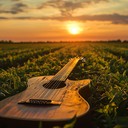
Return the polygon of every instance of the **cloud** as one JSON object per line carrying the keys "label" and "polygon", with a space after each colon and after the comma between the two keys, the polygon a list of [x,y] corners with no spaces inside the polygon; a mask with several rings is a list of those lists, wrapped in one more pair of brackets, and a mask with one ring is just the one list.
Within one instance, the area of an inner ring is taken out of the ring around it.
{"label": "cloud", "polygon": [[87,1],[83,0],[74,0],[70,1],[60,0],[53,0],[55,1],[51,0],[43,3],[41,3],[43,4],[39,6],[38,9],[40,9],[50,7],[55,8],[59,10],[62,16],[67,16],[65,17],[72,16],[74,11],[75,10],[79,8],[83,8],[86,7],[91,4],[98,3],[102,1],[108,2],[107,1],[109,0],[85,0]]}
{"label": "cloud", "polygon": [[0,20],[7,20],[9,18],[5,17],[0,17]]}
{"label": "cloud", "polygon": [[20,1],[22,0],[20,0],[10,0],[13,1],[17,1],[15,2]]}
{"label": "cloud", "polygon": [[2,9],[1,8],[0,13],[7,13],[16,14],[26,11],[23,9],[27,8],[27,5],[22,3],[17,3],[13,4],[13,6],[9,9]]}
{"label": "cloud", "polygon": [[28,7],[27,6],[26,4],[21,3],[17,3],[12,7],[11,11],[12,9],[15,14],[20,12],[24,12],[24,8]]}
{"label": "cloud", "polygon": [[79,21],[83,22],[90,21],[97,21],[106,22],[108,21],[114,24],[128,24],[128,15],[112,14],[105,14],[101,15],[84,15],[80,16],[72,17],[69,18],[60,16],[56,17],[27,17],[29,16],[25,17],[15,17],[11,18],[1,17],[0,19],[8,19],[23,20],[51,20],[66,21]]}
{"label": "cloud", "polygon": [[122,15],[118,14],[114,13],[116,14],[109,14],[95,15],[84,15],[72,18],[72,20],[87,21],[109,21],[113,23],[114,24],[128,24],[128,15]]}

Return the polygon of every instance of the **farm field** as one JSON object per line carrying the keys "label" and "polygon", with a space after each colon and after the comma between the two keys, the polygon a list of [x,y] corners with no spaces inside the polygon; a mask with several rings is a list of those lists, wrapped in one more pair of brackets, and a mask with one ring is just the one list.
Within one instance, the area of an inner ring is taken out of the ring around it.
{"label": "farm field", "polygon": [[128,128],[128,68],[128,44],[122,43],[103,43],[89,42],[83,43],[77,42],[79,43],[53,43],[33,44],[0,44],[0,100],[13,95],[22,91],[27,88],[27,80],[32,77],[36,76],[49,75],[53,75],[57,73],[71,58],[76,57],[84,57],[86,62],[79,63],[70,75],[68,79],[78,80],[87,79],[91,79],[90,88],[91,92],[91,96],[89,97],[88,101],[91,107],[91,109],[88,116],[89,116],[87,123],[88,126],[82,128]]}

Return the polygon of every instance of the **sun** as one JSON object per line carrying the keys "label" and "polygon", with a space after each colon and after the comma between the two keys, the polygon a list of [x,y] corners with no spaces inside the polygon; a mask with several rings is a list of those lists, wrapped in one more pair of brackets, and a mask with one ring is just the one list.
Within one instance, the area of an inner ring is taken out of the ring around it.
{"label": "sun", "polygon": [[76,22],[69,22],[71,23],[67,23],[67,29],[70,34],[75,35],[80,34],[82,32],[82,28],[80,24]]}
{"label": "sun", "polygon": [[79,34],[79,28],[75,26],[70,28],[69,27],[69,32],[74,35]]}

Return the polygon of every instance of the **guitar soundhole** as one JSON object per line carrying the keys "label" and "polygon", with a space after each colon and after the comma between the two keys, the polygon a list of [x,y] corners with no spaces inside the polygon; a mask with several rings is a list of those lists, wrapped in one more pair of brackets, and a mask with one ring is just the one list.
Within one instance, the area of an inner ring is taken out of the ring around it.
{"label": "guitar soundhole", "polygon": [[50,89],[57,89],[65,87],[66,85],[64,81],[51,80],[51,81],[43,85],[43,87]]}

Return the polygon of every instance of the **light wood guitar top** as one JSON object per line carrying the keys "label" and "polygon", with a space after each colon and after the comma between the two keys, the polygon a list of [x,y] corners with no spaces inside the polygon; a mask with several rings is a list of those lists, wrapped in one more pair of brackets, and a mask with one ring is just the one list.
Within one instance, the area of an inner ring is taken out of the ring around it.
{"label": "light wood guitar top", "polygon": [[83,97],[87,97],[88,96],[90,79],[85,80],[75,81],[74,81],[67,79],[69,75],[76,65],[80,59],[81,58],[72,58],[56,75],[52,76],[41,76],[32,78],[28,80],[28,88],[24,91],[11,97],[5,99],[1,101],[0,102],[0,118],[10,119],[14,119],[30,121],[66,121],[71,119],[74,117],[79,117],[85,114],[89,111],[90,107],[88,103]]}
{"label": "light wood guitar top", "polygon": [[[49,89],[42,86],[43,85],[49,81],[54,76],[41,76],[39,77],[35,77],[28,80],[28,88],[24,91],[11,97],[5,99],[1,101],[0,102],[0,118],[7,118],[23,120],[46,121],[53,121],[55,120],[60,121],[72,119],[74,116],[78,117],[83,115],[87,113],[89,111],[90,107],[87,101],[79,95],[79,90],[84,89],[85,89],[85,96],[87,92],[86,91],[90,82],[90,80],[89,79],[85,80],[75,81],[69,80],[67,79],[65,83],[66,83],[66,86],[62,88],[54,89]],[[42,105],[24,104],[18,104],[19,101],[26,101],[30,99],[44,99],[56,101],[60,102],[60,104],[56,105]]]}

